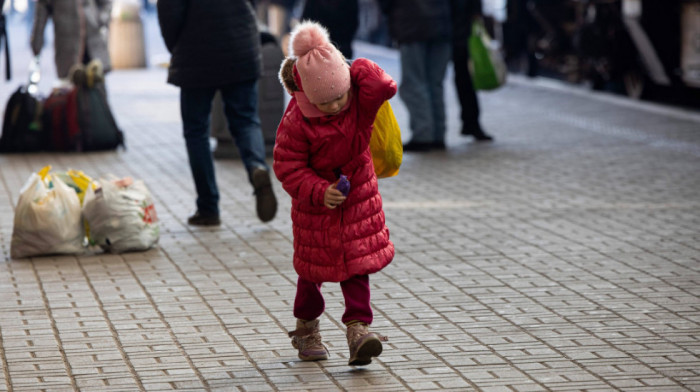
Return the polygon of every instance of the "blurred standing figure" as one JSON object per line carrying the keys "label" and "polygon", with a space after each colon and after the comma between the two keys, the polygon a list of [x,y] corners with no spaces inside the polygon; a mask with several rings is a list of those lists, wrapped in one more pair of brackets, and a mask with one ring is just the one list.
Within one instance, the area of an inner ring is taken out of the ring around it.
{"label": "blurred standing figure", "polygon": [[255,2],[258,17],[262,22],[268,26],[269,32],[275,36],[279,40],[286,34],[289,32],[289,25],[291,14],[297,0],[262,0]]}
{"label": "blurred standing figure", "polygon": [[470,57],[468,46],[468,40],[471,33],[473,20],[482,15],[482,0],[450,0],[452,11],[452,52],[455,76],[455,83],[461,107],[461,117],[462,123],[461,134],[467,136],[473,136],[476,141],[492,141],[492,137],[484,132],[479,121],[480,112],[478,98],[474,89],[472,79],[468,65]]}
{"label": "blurred standing figure", "polygon": [[49,18],[53,20],[54,32],[55,62],[58,78],[66,79],[72,66],[79,63],[86,64],[93,59],[100,59],[105,73],[112,69],[107,44],[107,31],[109,23],[112,4],[111,0],[38,0],[35,7],[35,13],[30,42],[34,56],[39,56],[44,44],[44,31]]}
{"label": "blurred standing figure", "polygon": [[399,43],[402,77],[399,89],[400,97],[407,107],[409,113],[412,132],[412,139],[403,146],[404,151],[428,151],[432,149],[445,150],[446,119],[443,83],[447,66],[451,57],[451,42],[450,0],[379,0],[382,11],[388,16],[390,36]]}
{"label": "blurred standing figure", "polygon": [[238,148],[256,196],[256,209],[259,219],[266,223],[274,218],[278,206],[271,185],[268,166],[265,161],[265,149],[257,105],[257,87],[262,68],[261,45],[253,4],[247,0],[158,0],[157,5],[158,18],[165,43],[172,56],[167,82],[180,87],[180,108],[189,161],[197,192],[197,212],[187,220],[189,224],[208,226],[220,224],[219,209],[219,196],[212,154],[209,143],[210,116],[215,92],[220,91],[229,128]]}
{"label": "blurred standing figure", "polygon": [[108,47],[108,31],[112,8],[112,0],[80,0],[83,4],[86,32],[86,40],[85,51],[83,57],[83,64],[87,64],[94,59],[100,59],[105,73],[111,70],[111,62]]}
{"label": "blurred standing figure", "polygon": [[358,0],[306,0],[301,19],[304,20],[313,20],[327,27],[331,41],[340,51],[346,59],[353,59],[353,54],[352,43],[359,25],[359,7]]}

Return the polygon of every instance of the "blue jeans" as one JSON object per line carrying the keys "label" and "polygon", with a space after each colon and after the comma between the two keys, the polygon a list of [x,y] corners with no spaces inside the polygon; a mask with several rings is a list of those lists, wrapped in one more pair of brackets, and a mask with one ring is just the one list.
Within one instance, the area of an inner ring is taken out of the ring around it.
{"label": "blue jeans", "polygon": [[197,193],[197,209],[202,214],[219,214],[218,204],[219,194],[215,176],[214,163],[209,141],[210,133],[210,118],[213,98],[217,90],[221,91],[225,114],[228,121],[229,129],[239,150],[240,155],[250,177],[254,169],[259,167],[269,169],[265,161],[265,147],[257,109],[257,79],[217,88],[181,88],[180,97],[180,107],[184,133],[191,171],[193,176]]}
{"label": "blue jeans", "polygon": [[400,97],[408,109],[412,134],[411,141],[421,143],[444,142],[446,129],[446,119],[443,84],[448,64],[451,58],[451,45],[449,41],[443,40],[428,41],[400,44],[400,53],[402,77],[399,89]]}

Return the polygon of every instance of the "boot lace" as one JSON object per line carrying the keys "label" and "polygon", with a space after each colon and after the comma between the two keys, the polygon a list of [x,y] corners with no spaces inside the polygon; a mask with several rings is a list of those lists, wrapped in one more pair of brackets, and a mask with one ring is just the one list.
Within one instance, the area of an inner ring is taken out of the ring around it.
{"label": "boot lace", "polygon": [[[366,335],[370,333],[368,324],[362,323],[356,323],[347,327],[347,335],[348,341],[354,344],[360,339]],[[388,337],[379,334],[375,332],[373,332],[377,337],[381,341],[388,341]]]}
{"label": "boot lace", "polygon": [[310,348],[315,349],[321,349],[324,347],[322,343],[322,338],[319,332],[319,328],[299,328],[294,331],[288,333],[289,337],[291,337],[297,344],[299,349],[303,351]]}

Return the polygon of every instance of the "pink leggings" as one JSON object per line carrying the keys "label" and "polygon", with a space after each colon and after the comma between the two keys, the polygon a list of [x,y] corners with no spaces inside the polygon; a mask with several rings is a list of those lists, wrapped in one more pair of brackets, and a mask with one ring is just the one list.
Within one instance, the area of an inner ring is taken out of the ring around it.
{"label": "pink leggings", "polygon": [[[340,283],[341,288],[345,301],[345,311],[342,317],[342,322],[345,323],[356,320],[369,324],[373,321],[373,314],[370,305],[370,294],[369,279],[368,275],[358,275]],[[321,283],[314,283],[303,279],[299,276],[297,286],[297,291],[294,304],[294,316],[299,319],[308,320],[313,320],[317,318],[324,312],[325,306],[325,302],[321,292]]]}

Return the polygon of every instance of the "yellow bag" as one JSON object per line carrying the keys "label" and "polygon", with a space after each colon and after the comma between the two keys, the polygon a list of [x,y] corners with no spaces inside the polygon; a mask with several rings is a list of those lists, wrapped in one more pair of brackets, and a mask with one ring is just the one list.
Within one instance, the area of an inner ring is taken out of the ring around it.
{"label": "yellow bag", "polygon": [[90,186],[95,190],[97,187],[93,180],[91,178],[81,171],[71,169],[64,173],[62,172],[54,173],[54,176],[61,178],[66,184],[75,190],[77,194],[82,205],[87,188]]}
{"label": "yellow bag", "polygon": [[397,121],[395,117],[389,101],[385,101],[380,108],[374,122],[374,127],[370,141],[370,146],[375,172],[378,178],[392,177],[398,174],[402,159],[403,150],[400,129]]}

